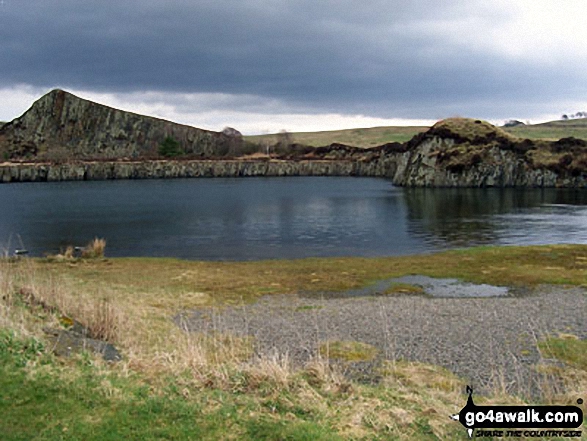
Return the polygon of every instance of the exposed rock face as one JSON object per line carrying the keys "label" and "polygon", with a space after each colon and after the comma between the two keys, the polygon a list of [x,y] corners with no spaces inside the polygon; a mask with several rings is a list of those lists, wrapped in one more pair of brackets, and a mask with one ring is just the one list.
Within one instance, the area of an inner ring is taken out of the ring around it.
{"label": "exposed rock face", "polygon": [[149,161],[127,162],[86,162],[63,164],[40,164],[36,163],[12,165],[0,165],[0,182],[29,182],[128,179],[176,178],[195,177],[241,177],[264,176],[386,176],[389,166],[384,162],[324,161],[246,161],[224,160],[210,160],[206,161]]}
{"label": "exposed rock face", "polygon": [[543,168],[534,168],[511,152],[494,147],[484,151],[484,157],[479,162],[466,165],[458,164],[443,163],[439,152],[444,148],[449,147],[455,143],[450,140],[435,137],[424,142],[412,151],[403,155],[397,163],[397,167],[392,179],[396,185],[418,187],[583,187],[587,186],[587,180],[582,176],[560,176],[551,170]]}
{"label": "exposed rock face", "polygon": [[459,118],[440,122],[424,133],[418,135],[408,142],[406,152],[396,155],[395,160],[388,173],[396,185],[419,187],[578,187],[583,188],[587,187],[587,142],[571,138],[565,138],[555,142],[535,141],[518,139],[483,121]]}
{"label": "exposed rock face", "polygon": [[[521,140],[484,121],[455,118],[444,120],[404,144],[393,143],[367,149],[337,144],[318,148],[299,145],[273,146],[272,160],[227,160],[226,155],[246,154],[242,138],[236,130],[227,128],[224,133],[211,132],[158,119],[121,111],[78,98],[62,90],[55,90],[41,98],[21,117],[0,127],[0,154],[12,161],[0,165],[0,182],[201,177],[284,176],[375,176],[391,178],[395,185],[425,187],[587,187],[587,142],[572,138],[564,138],[556,142]],[[167,137],[177,140],[186,156],[181,160],[157,160],[158,148]],[[29,163],[14,163],[29,158]]]}
{"label": "exposed rock face", "polygon": [[161,142],[167,137],[176,139],[187,154],[209,157],[226,154],[231,144],[233,138],[222,133],[212,132],[119,110],[82,99],[62,90],[53,90],[35,102],[31,108],[20,117],[0,127],[0,151],[4,151],[6,156],[13,158],[36,157],[50,159],[119,158],[154,157]]}

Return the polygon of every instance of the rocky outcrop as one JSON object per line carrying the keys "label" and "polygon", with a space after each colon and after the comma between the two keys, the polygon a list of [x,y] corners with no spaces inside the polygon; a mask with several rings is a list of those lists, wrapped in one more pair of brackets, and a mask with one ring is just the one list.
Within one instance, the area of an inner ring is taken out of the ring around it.
{"label": "rocky outcrop", "polygon": [[305,176],[364,176],[389,178],[395,185],[410,187],[566,187],[587,188],[587,179],[583,176],[562,176],[549,169],[533,169],[509,152],[493,149],[487,153],[493,157],[493,164],[480,163],[456,172],[439,163],[435,147],[444,140],[432,139],[412,151],[388,156],[369,162],[334,160],[278,161],[249,161],[227,160],[186,161],[86,162],[59,164],[36,163],[14,164],[0,164],[0,183],[101,180],[124,179],[157,179],[211,177]]}
{"label": "rocky outcrop", "polygon": [[385,161],[371,162],[337,161],[247,161],[225,160],[208,160],[204,161],[148,161],[126,162],[86,162],[62,164],[35,163],[19,164],[0,164],[0,182],[29,182],[131,179],[180,178],[205,177],[241,177],[264,176],[386,176],[389,166]]}
{"label": "rocky outcrop", "polygon": [[82,99],[62,90],[53,90],[35,102],[30,109],[20,117],[0,127],[0,149],[7,158],[14,158],[79,159],[156,157],[159,145],[168,137],[175,139],[181,146],[185,154],[205,157],[218,156],[227,153],[235,138],[222,133],[212,132],[159,119],[123,111]]}
{"label": "rocky outcrop", "polygon": [[[61,90],[55,90],[41,98],[22,116],[0,127],[0,154],[8,161],[0,165],[0,182],[31,182],[44,181],[208,177],[277,176],[376,176],[390,178],[396,185],[418,187],[587,187],[587,142],[572,138],[566,138],[553,142],[519,139],[484,121],[461,118],[453,118],[441,121],[405,144],[393,143],[367,149],[337,144],[317,148],[292,144],[272,146],[271,159],[245,159],[259,156],[258,145],[245,145],[238,131],[227,128],[224,133],[211,132],[158,119],[122,111],[81,99]],[[160,147],[170,137],[169,152],[181,151],[182,160],[159,160]]]}
{"label": "rocky outcrop", "polygon": [[50,343],[50,348],[55,355],[67,357],[84,352],[90,352],[101,356],[104,361],[115,362],[122,360],[122,356],[116,347],[105,341],[89,337],[85,330],[67,329],[45,328],[43,329]]}
{"label": "rocky outcrop", "polygon": [[465,164],[443,162],[440,152],[453,145],[453,141],[435,137],[422,143],[409,152],[402,155],[397,159],[395,172],[391,173],[393,183],[400,186],[417,187],[587,187],[587,174],[558,173],[546,167],[534,167],[514,153],[494,147],[484,150],[482,159]]}
{"label": "rocky outcrop", "polygon": [[396,185],[414,187],[564,187],[587,188],[587,145],[585,141],[572,138],[565,138],[555,142],[525,140],[516,138],[483,121],[456,118],[439,122],[428,131],[418,135],[406,144],[406,151],[396,155],[388,173]]}

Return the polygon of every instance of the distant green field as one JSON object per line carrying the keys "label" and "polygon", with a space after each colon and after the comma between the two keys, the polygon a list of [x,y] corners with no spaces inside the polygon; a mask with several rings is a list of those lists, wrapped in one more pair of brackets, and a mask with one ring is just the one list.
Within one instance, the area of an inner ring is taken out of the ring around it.
{"label": "distant green field", "polygon": [[[429,128],[424,126],[391,126],[385,127],[364,128],[330,131],[291,133],[292,142],[314,146],[324,146],[333,143],[338,143],[360,147],[372,147],[392,142],[406,142],[417,134]],[[503,128],[508,132],[521,138],[555,140],[566,137],[573,137],[587,140],[587,118],[563,121],[554,121],[540,124],[519,126],[510,128]],[[252,142],[266,142],[270,144],[277,142],[279,135],[275,134],[251,136],[245,138]]]}
{"label": "distant green field", "polygon": [[538,139],[557,140],[566,137],[573,137],[587,140],[587,118],[583,118],[581,119],[563,121],[555,121],[539,124],[513,127],[511,128],[504,129],[516,136],[523,138]]}
{"label": "distant green field", "polygon": [[[427,130],[429,127],[421,126],[391,126],[387,127],[361,128],[332,131],[308,132],[303,132],[291,133],[293,142],[313,146],[324,146],[333,143],[338,143],[361,147],[372,147],[392,142],[406,142],[418,133]],[[245,138],[252,142],[267,142],[271,144],[275,143],[278,139],[279,135],[275,134],[250,136]]]}

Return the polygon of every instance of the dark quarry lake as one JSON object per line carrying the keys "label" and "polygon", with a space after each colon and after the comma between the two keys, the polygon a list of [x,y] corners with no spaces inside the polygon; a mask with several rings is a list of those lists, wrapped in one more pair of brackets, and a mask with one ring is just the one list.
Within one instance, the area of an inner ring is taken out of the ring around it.
{"label": "dark quarry lake", "polygon": [[36,256],[57,252],[69,245],[82,246],[95,237],[106,238],[106,256],[161,256],[208,260],[242,260],[338,256],[383,256],[409,254],[476,245],[509,244],[587,243],[587,191],[555,189],[413,189],[394,187],[389,181],[377,178],[326,177],[234,178],[37,183],[0,184],[0,250],[9,253],[23,246]]}

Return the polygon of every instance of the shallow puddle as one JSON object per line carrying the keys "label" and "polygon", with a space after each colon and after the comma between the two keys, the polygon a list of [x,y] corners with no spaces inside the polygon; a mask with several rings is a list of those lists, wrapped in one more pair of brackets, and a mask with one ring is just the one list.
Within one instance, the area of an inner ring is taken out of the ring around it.
{"label": "shallow puddle", "polygon": [[359,297],[389,295],[395,295],[399,294],[412,295],[422,294],[438,298],[475,298],[498,297],[507,296],[510,290],[506,287],[483,284],[477,284],[460,281],[456,279],[440,278],[435,278],[419,275],[410,275],[397,278],[382,280],[372,285],[366,287],[339,292],[331,292],[309,293],[301,294],[305,297],[339,298],[346,297]]}

